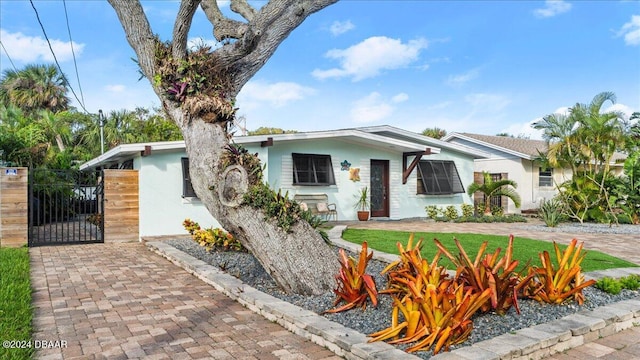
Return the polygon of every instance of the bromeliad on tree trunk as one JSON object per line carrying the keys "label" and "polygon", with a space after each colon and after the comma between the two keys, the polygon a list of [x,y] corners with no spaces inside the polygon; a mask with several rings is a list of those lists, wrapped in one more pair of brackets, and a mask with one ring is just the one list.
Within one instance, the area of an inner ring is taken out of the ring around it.
{"label": "bromeliad on tree trunk", "polygon": [[[141,72],[150,82],[168,116],[179,126],[183,135],[190,164],[190,175],[193,187],[200,200],[223,227],[241,241],[285,291],[304,294],[318,294],[330,290],[333,285],[333,275],[338,271],[339,265],[336,257],[320,235],[304,220],[298,221],[285,231],[274,221],[266,218],[263,210],[244,203],[243,197],[255,180],[244,165],[230,164],[224,160],[232,135],[229,130],[235,116],[234,100],[241,88],[262,67],[288,35],[310,15],[338,1],[336,0],[272,0],[257,9],[242,0],[231,0],[230,9],[240,16],[241,20],[223,15],[215,0],[182,0],[175,20],[172,41],[162,42],[154,35],[140,2],[132,0],[109,0],[123,26],[128,42],[135,51]],[[222,45],[214,50],[204,47],[191,51],[187,50],[187,39],[193,17],[199,6],[211,22],[214,36]]]}

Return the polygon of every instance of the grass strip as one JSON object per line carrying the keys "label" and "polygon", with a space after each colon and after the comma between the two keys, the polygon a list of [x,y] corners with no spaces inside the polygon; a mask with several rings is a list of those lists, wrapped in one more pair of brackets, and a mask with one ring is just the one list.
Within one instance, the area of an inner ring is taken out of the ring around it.
{"label": "grass strip", "polygon": [[[489,241],[485,253],[492,253],[499,247],[504,250],[508,243],[508,236],[464,233],[437,233],[415,232],[415,239],[424,238],[422,252],[422,256],[430,262],[438,250],[432,239],[437,238],[453,254],[457,256],[458,250],[454,242],[454,238],[458,239],[471,259],[475,259],[478,250],[484,241]],[[393,254],[398,254],[396,243],[400,242],[405,246],[411,232],[383,230],[355,229],[346,229],[342,237],[347,241],[358,244],[366,240],[371,249]],[[519,272],[530,261],[530,265],[541,266],[538,254],[546,250],[551,255],[551,259],[555,262],[555,254],[552,242],[519,237],[514,237],[513,259],[520,262]],[[582,271],[587,272],[615,268],[635,267],[639,265],[593,250],[588,250],[582,265]],[[452,263],[443,256],[438,263],[450,269],[455,269]],[[567,245],[559,245],[560,249],[565,249]]]}
{"label": "grass strip", "polygon": [[30,359],[33,354],[33,347],[25,348],[25,343],[32,340],[32,319],[31,292],[29,256],[27,248],[0,248],[0,340],[3,344],[0,348],[0,360],[17,360]]}

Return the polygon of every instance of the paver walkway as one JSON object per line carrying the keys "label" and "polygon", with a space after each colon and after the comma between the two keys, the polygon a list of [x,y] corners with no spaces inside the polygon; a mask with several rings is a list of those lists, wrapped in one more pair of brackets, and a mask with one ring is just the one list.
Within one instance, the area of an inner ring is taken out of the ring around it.
{"label": "paver walkway", "polygon": [[[188,273],[148,250],[141,244],[100,244],[30,248],[32,285],[34,289],[34,339],[50,341],[64,340],[67,347],[38,350],[36,358],[41,359],[123,359],[132,358],[157,359],[339,359],[333,353],[298,336],[246,309]],[[371,221],[364,223],[350,223],[352,227],[379,228],[413,231],[472,232],[522,236],[566,243],[574,236],[585,241],[585,247],[599,250],[640,264],[640,247],[636,246],[640,235],[606,235],[549,233],[526,230],[519,224],[451,224],[420,221]],[[636,327],[551,357],[552,359],[640,359],[640,327]]]}
{"label": "paver walkway", "polygon": [[172,263],[148,250],[142,243],[127,244],[101,244],[41,247],[30,248],[32,285],[34,289],[34,340],[65,341],[67,347],[38,350],[36,358],[43,359],[231,359],[340,359],[331,352],[298,336],[248,310]]}

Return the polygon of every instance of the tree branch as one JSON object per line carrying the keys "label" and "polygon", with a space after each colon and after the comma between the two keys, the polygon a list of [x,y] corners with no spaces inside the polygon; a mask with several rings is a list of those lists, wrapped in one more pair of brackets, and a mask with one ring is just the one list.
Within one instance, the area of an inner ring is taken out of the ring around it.
{"label": "tree branch", "polygon": [[230,6],[231,10],[239,14],[248,21],[251,22],[254,18],[256,14],[256,10],[245,1],[247,0],[231,0]]}
{"label": "tree branch", "polygon": [[242,22],[226,18],[222,13],[219,8],[216,0],[203,0],[201,3],[201,7],[208,19],[213,24],[213,35],[218,41],[222,41],[226,39],[240,39],[245,33],[248,28],[248,25]]}
{"label": "tree branch", "polygon": [[241,39],[233,44],[229,44],[215,51],[221,62],[228,64],[230,71],[234,72],[234,88],[238,91],[266,62],[273,54],[277,48],[288,36],[298,26],[310,15],[324,8],[337,2],[339,0],[272,0],[262,7],[249,24]]}
{"label": "tree branch", "polygon": [[155,72],[155,51],[156,41],[147,18],[139,1],[129,0],[107,0],[116,12],[124,29],[128,41],[130,45],[136,53],[141,70],[148,79],[153,79]]}
{"label": "tree branch", "polygon": [[200,4],[201,0],[182,0],[175,22],[173,31],[172,54],[175,59],[182,59],[186,56],[188,35],[195,12]]}

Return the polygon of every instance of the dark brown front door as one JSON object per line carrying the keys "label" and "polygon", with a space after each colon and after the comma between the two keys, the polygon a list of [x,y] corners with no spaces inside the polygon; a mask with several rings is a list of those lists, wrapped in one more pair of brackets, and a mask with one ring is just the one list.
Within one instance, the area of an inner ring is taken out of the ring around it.
{"label": "dark brown front door", "polygon": [[371,160],[370,194],[371,200],[371,217],[389,217],[389,160]]}

